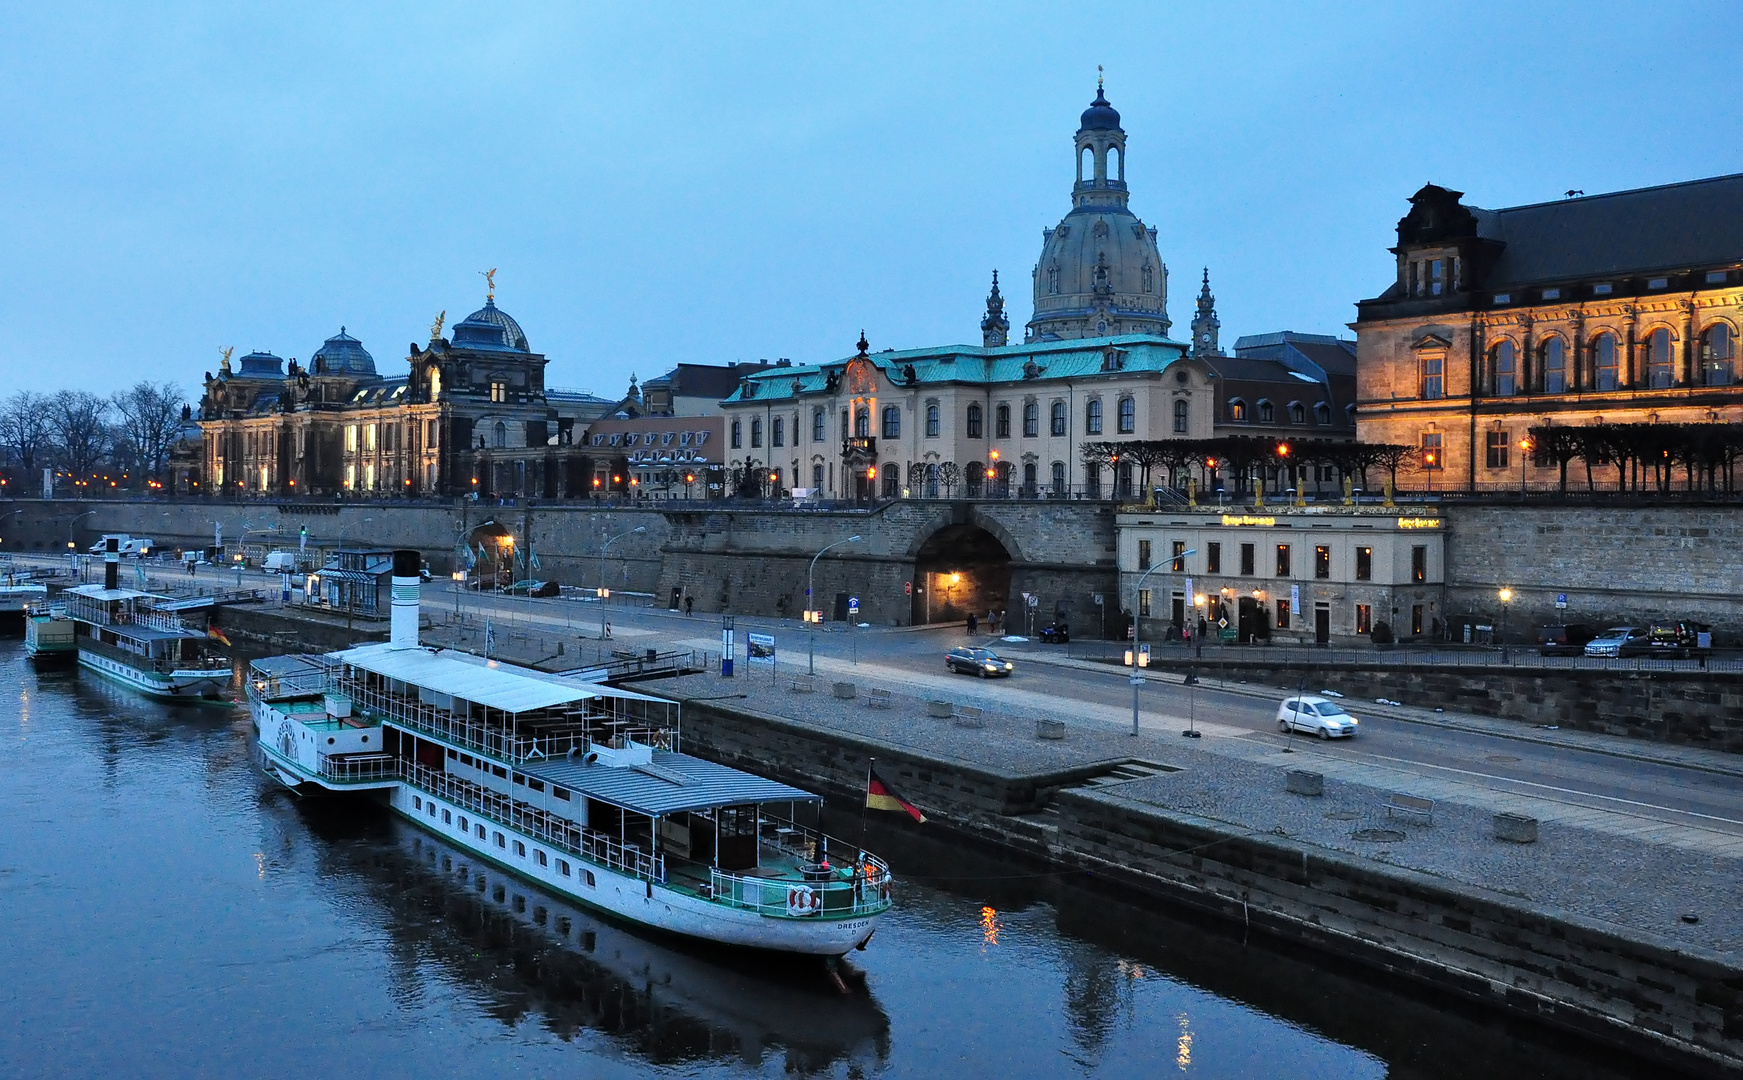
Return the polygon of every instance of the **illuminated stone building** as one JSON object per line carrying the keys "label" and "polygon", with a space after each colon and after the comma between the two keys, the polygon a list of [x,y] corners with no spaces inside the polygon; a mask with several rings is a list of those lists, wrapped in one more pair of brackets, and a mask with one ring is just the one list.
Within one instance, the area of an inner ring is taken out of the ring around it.
{"label": "illuminated stone building", "polygon": [[[1529,427],[1551,425],[1743,422],[1743,392],[1737,380],[1737,338],[1743,319],[1743,174],[1654,187],[1496,210],[1467,206],[1460,192],[1429,184],[1410,197],[1411,210],[1398,222],[1394,280],[1382,294],[1358,304],[1358,428],[1361,441],[1415,445],[1430,479],[1448,487],[1482,490],[1555,483],[1558,470],[1538,467],[1521,449]],[[1598,481],[1615,484],[1615,470],[1599,470]]]}

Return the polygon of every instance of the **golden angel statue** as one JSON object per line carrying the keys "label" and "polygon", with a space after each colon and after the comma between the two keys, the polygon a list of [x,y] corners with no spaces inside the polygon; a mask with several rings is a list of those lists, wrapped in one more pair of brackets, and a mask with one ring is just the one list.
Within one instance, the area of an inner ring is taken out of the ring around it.
{"label": "golden angel statue", "polygon": [[430,338],[432,342],[440,340],[445,321],[445,309],[438,314],[431,327]]}
{"label": "golden angel statue", "polygon": [[225,347],[221,349],[221,364],[220,369],[221,373],[227,375],[231,373],[231,359],[234,349],[233,345],[232,347]]}
{"label": "golden angel statue", "polygon": [[493,267],[488,270],[480,272],[481,276],[485,276],[487,283],[487,300],[493,301],[494,297],[494,275],[497,269]]}

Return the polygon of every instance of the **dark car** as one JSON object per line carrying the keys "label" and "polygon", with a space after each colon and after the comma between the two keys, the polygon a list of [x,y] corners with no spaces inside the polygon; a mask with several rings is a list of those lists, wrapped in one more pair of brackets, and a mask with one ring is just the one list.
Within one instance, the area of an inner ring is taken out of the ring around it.
{"label": "dark car", "polygon": [[1537,639],[1541,655],[1548,656],[1562,655],[1575,656],[1583,654],[1585,645],[1598,634],[1595,628],[1585,624],[1540,626]]}
{"label": "dark car", "polygon": [[991,676],[1009,676],[1014,671],[1014,665],[1000,657],[990,649],[966,647],[958,647],[950,650],[945,657],[946,667],[950,672],[977,674],[984,678]]}
{"label": "dark car", "polygon": [[560,595],[560,586],[555,582],[532,579],[524,579],[508,586],[505,591],[512,595],[535,597],[555,597]]}
{"label": "dark car", "polygon": [[1064,644],[1069,643],[1069,627],[1063,623],[1054,622],[1042,627],[1039,633],[1041,643]]}

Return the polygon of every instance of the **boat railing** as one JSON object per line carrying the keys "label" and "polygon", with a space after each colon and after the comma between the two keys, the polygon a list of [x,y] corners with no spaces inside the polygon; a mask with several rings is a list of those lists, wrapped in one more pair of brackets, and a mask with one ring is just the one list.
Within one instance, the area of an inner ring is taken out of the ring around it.
{"label": "boat railing", "polygon": [[292,675],[272,675],[262,672],[257,668],[251,668],[249,682],[250,696],[258,700],[274,700],[282,698],[308,696],[325,693],[333,687],[332,673],[325,671],[313,671]]}
{"label": "boat railing", "polygon": [[338,688],[353,700],[354,705],[383,714],[405,726],[468,749],[514,763],[566,754],[571,745],[585,750],[585,737],[539,739],[515,734],[468,719],[413,697],[392,694],[355,679],[340,679]]}
{"label": "boat railing", "polygon": [[[777,856],[797,857],[806,869],[797,877],[768,878],[711,868],[710,891],[713,900],[772,917],[844,916],[877,914],[891,906],[891,881],[887,863],[875,855],[837,839],[790,822],[764,818],[765,836],[758,841],[761,848]],[[814,861],[820,853],[830,868],[826,871]]]}
{"label": "boat railing", "polygon": [[82,637],[78,639],[78,649],[103,655],[134,668],[156,674],[168,675],[180,672],[227,673],[232,669],[230,663],[202,658],[191,661],[160,659],[111,643],[100,641],[93,637]]}
{"label": "boat railing", "polygon": [[395,780],[400,779],[399,759],[387,754],[347,755],[318,754],[317,770],[323,778],[341,782],[362,782]]}
{"label": "boat railing", "polygon": [[666,882],[665,855],[642,849],[464,779],[411,762],[401,761],[401,778],[428,793],[447,800],[480,817],[517,830],[553,848],[589,862],[658,883]]}

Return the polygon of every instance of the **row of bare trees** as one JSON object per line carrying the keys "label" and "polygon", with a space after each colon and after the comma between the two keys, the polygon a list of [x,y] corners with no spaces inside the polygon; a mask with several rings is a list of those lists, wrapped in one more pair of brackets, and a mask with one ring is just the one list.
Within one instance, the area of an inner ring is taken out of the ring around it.
{"label": "row of bare trees", "polygon": [[1538,467],[1557,467],[1560,491],[1568,490],[1570,465],[1576,460],[1582,462],[1587,491],[1596,490],[1596,474],[1615,470],[1616,490],[1669,492],[1678,490],[1736,493],[1736,467],[1743,458],[1743,423],[1599,424],[1572,426],[1539,426],[1529,429],[1532,460]]}
{"label": "row of bare trees", "polygon": [[1370,470],[1383,470],[1395,486],[1399,468],[1414,466],[1417,448],[1398,444],[1359,443],[1319,439],[1281,440],[1247,436],[1229,436],[1198,440],[1140,440],[1084,442],[1079,449],[1085,463],[1115,468],[1128,463],[1136,471],[1136,489],[1148,492],[1153,482],[1171,486],[1180,472],[1195,472],[1207,480],[1216,475],[1231,481],[1234,493],[1249,491],[1256,476],[1293,475],[1289,470],[1306,468],[1317,485],[1321,470],[1329,467],[1337,484],[1347,477],[1366,490]]}
{"label": "row of bare trees", "polygon": [[177,385],[143,381],[106,397],[84,390],[62,390],[48,395],[20,389],[0,403],[0,454],[22,479],[30,480],[47,467],[83,479],[102,469],[122,470],[142,480],[163,476],[171,450],[182,435],[186,400]]}

